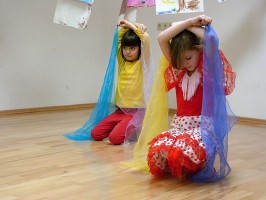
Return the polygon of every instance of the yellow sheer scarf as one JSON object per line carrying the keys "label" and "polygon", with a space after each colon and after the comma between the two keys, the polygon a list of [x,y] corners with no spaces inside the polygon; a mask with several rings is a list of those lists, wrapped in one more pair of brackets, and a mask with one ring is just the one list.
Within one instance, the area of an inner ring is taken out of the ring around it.
{"label": "yellow sheer scarf", "polygon": [[122,163],[122,165],[144,172],[149,172],[149,168],[147,162],[147,156],[149,147],[148,143],[159,134],[164,131],[168,130],[168,113],[169,109],[168,102],[168,97],[165,80],[164,79],[164,73],[169,64],[165,57],[162,55],[156,76],[154,82],[153,88],[144,119],[141,132],[133,151],[133,161],[127,162]]}

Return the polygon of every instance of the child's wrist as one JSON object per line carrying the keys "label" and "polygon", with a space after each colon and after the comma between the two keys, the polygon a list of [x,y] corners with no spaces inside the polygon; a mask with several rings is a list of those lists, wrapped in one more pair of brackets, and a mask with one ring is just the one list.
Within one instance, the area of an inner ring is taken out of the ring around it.
{"label": "child's wrist", "polygon": [[185,21],[185,22],[188,26],[189,27],[193,26],[193,19],[191,18],[186,20]]}

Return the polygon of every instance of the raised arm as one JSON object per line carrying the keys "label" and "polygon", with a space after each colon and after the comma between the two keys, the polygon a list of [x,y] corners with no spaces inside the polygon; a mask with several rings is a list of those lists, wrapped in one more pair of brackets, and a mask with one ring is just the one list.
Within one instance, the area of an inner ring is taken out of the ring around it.
{"label": "raised arm", "polygon": [[199,16],[187,19],[187,20],[172,23],[172,26],[161,32],[158,37],[158,41],[163,54],[169,62],[169,64],[171,60],[170,51],[170,40],[174,37],[181,32],[186,29],[192,32],[198,36],[199,37],[203,38],[204,36],[204,28],[201,27],[204,26],[211,24],[212,19],[204,15],[199,15]]}
{"label": "raised arm", "polygon": [[[127,30],[127,29],[131,29],[137,34],[140,39],[142,43],[142,54],[144,57],[145,63],[149,68],[150,58],[150,41],[149,36],[146,31],[147,29],[147,28],[144,24],[138,23],[133,23],[126,20],[120,20],[117,25],[124,28],[124,32],[128,31]],[[120,34],[122,39],[122,35],[123,34],[124,34],[123,32],[122,34]]]}
{"label": "raised arm", "polygon": [[145,32],[147,28],[144,24],[138,23],[134,23],[134,24],[126,20],[123,20],[119,21],[117,25],[127,29],[131,29],[135,31],[137,29],[138,29],[143,33]]}

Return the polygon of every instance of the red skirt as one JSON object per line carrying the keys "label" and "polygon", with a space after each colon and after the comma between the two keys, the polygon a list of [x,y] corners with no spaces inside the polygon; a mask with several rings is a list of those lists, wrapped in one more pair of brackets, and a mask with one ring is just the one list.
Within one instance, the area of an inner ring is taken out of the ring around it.
{"label": "red skirt", "polygon": [[181,129],[177,127],[173,128],[168,131],[162,133],[152,140],[149,144],[150,145],[148,154],[147,158],[149,167],[152,174],[157,176],[161,175],[165,173],[171,173],[178,178],[182,175],[193,175],[202,169],[205,163],[206,159],[206,152],[204,144],[202,140],[200,128],[194,128],[189,130],[185,130]]}

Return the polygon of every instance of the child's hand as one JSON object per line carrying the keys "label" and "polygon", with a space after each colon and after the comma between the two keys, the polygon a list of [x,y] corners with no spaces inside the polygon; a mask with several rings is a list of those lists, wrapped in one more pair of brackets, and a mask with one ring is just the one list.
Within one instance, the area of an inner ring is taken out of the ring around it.
{"label": "child's hand", "polygon": [[128,24],[129,22],[125,20],[122,20],[118,22],[117,26],[120,26],[124,28],[128,28]]}
{"label": "child's hand", "polygon": [[147,28],[144,24],[136,23],[135,22],[135,26],[140,30],[141,30],[142,34],[143,33],[147,30]]}
{"label": "child's hand", "polygon": [[137,29],[141,30],[142,34],[143,33],[147,30],[147,28],[144,24],[138,23],[136,23],[134,24],[126,20],[122,20],[118,22],[117,26],[120,26],[124,28],[133,29],[133,30]]}
{"label": "child's hand", "polygon": [[190,19],[190,21],[192,24],[192,26],[207,26],[211,24],[212,20],[211,18],[205,15],[200,15],[196,17]]}

